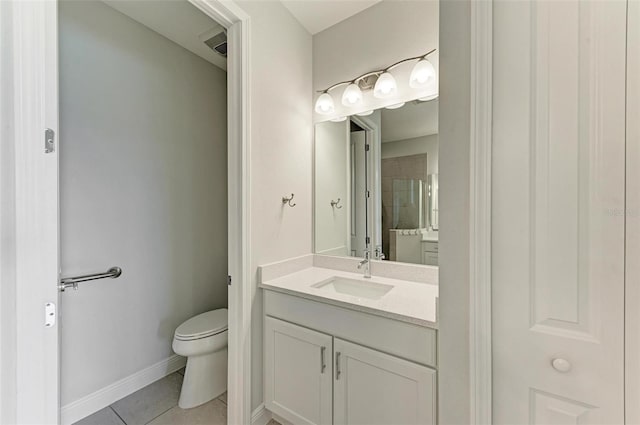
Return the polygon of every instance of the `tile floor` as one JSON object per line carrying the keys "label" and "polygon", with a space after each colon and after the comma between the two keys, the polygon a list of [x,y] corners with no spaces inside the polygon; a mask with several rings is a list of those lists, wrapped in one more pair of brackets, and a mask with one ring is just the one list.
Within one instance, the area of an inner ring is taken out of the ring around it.
{"label": "tile floor", "polygon": [[[226,392],[216,399],[195,408],[184,410],[177,406],[184,370],[180,370],[152,384],[75,423],[74,425],[212,425],[227,425],[227,415]],[[272,420],[268,425],[280,425]]]}

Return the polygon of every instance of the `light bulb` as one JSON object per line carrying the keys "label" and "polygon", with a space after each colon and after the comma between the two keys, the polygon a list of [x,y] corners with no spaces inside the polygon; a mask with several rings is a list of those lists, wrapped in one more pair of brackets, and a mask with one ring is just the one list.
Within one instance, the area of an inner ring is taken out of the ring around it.
{"label": "light bulb", "polygon": [[336,122],[344,122],[347,118],[345,115],[344,117],[334,118],[336,119],[332,119],[329,121]]}
{"label": "light bulb", "polygon": [[405,104],[405,102],[401,102],[403,103],[400,103],[392,105],[386,107],[384,108],[389,109],[391,110],[400,108],[404,106]]}
{"label": "light bulb", "polygon": [[370,111],[366,111],[359,113],[355,114],[357,115],[360,116],[367,116],[373,114],[374,111],[372,110],[368,110]]}
{"label": "light bulb", "polygon": [[334,103],[333,99],[329,93],[325,92],[319,96],[316,102],[315,107],[315,111],[320,114],[324,115],[333,113],[335,109]]}
{"label": "light bulb", "polygon": [[363,95],[361,90],[359,86],[354,83],[350,83],[347,87],[343,93],[342,98],[342,104],[348,107],[357,105],[362,102]]}
{"label": "light bulb", "polygon": [[415,64],[410,76],[409,84],[411,88],[421,88],[426,86],[430,84],[435,80],[436,76],[436,72],[434,67],[428,59],[423,58]]}
{"label": "light bulb", "polygon": [[395,95],[397,91],[397,84],[395,79],[391,73],[384,71],[379,77],[375,84],[374,89],[374,96],[377,98],[386,98]]}

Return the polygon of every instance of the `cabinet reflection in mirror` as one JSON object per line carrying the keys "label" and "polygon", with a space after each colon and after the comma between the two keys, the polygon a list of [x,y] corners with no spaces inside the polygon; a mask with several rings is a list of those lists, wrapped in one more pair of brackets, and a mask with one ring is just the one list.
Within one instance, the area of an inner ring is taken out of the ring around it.
{"label": "cabinet reflection in mirror", "polygon": [[364,252],[370,250],[372,258],[411,263],[438,265],[438,99],[426,102],[412,101],[400,108],[377,110],[366,116],[353,116],[341,122],[324,122],[315,125],[314,220],[315,252],[319,254],[364,257]]}

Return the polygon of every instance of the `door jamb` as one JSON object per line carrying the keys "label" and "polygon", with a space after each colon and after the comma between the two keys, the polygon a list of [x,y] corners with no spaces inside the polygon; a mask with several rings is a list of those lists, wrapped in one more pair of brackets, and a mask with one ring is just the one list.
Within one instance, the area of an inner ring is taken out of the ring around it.
{"label": "door jamb", "polygon": [[228,248],[229,274],[232,279],[229,288],[229,298],[228,385],[228,424],[251,424],[251,280],[249,243],[250,239],[250,65],[250,17],[235,2],[227,0],[189,0],[193,5],[225,27],[227,31],[229,49],[227,74],[228,124]]}
{"label": "door jamb", "polygon": [[382,246],[381,223],[381,199],[378,199],[381,192],[381,136],[379,128],[376,122],[368,117],[363,116],[354,115],[348,118],[365,130],[366,135],[365,143],[370,144],[370,152],[367,166],[369,170],[366,185],[370,188],[373,195],[367,199],[367,208],[368,222],[371,223],[371,232],[367,229],[370,238],[370,242],[368,246],[371,258],[374,258],[374,250],[378,245]]}
{"label": "door jamb", "polygon": [[491,277],[491,186],[492,120],[492,66],[493,0],[471,1],[471,20],[470,129],[470,255],[470,350],[469,354],[470,380],[470,423],[478,425],[492,424],[492,394]]}

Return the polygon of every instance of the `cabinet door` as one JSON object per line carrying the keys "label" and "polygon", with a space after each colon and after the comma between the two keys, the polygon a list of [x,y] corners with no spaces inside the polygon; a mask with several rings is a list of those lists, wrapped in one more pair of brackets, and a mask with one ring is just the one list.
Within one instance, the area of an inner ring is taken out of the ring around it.
{"label": "cabinet door", "polygon": [[437,266],[438,264],[438,253],[430,252],[425,251],[424,253],[423,251],[423,264]]}
{"label": "cabinet door", "polygon": [[334,386],[334,423],[338,425],[343,424],[356,425],[421,424],[436,424],[436,371],[432,369],[336,338],[334,342],[335,375]]}
{"label": "cabinet door", "polygon": [[265,329],[265,406],[271,411],[294,424],[332,424],[332,374],[333,370],[332,353],[332,337],[324,334],[266,316]]}

